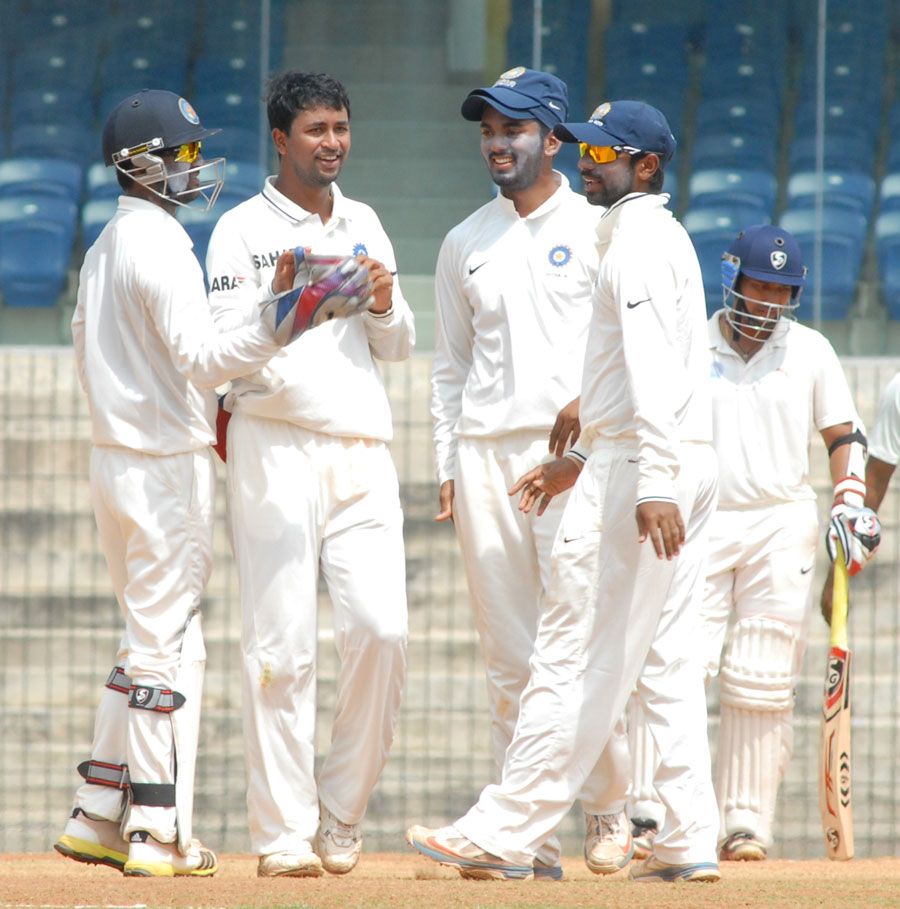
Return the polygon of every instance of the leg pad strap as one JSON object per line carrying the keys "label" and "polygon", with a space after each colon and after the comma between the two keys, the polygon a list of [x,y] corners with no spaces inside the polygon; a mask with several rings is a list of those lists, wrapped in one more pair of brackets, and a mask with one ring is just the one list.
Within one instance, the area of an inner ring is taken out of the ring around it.
{"label": "leg pad strap", "polygon": [[125,672],[123,667],[119,666],[115,666],[111,671],[105,685],[106,687],[127,695],[129,693],[132,683],[130,678]]}
{"label": "leg pad strap", "polygon": [[121,790],[129,790],[130,783],[128,766],[124,764],[118,764],[89,760],[78,765],[77,769],[81,776],[90,784],[107,786]]}
{"label": "leg pad strap", "polygon": [[175,784],[135,783],[131,783],[132,803],[138,805],[160,807],[175,807]]}
{"label": "leg pad strap", "polygon": [[170,713],[181,707],[185,702],[185,697],[178,692],[168,689],[134,685],[130,687],[128,707],[164,713]]}

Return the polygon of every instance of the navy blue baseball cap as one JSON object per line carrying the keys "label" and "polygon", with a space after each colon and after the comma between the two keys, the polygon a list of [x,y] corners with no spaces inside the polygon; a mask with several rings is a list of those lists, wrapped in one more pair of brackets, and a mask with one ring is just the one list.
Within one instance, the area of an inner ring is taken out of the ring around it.
{"label": "navy blue baseball cap", "polygon": [[502,73],[492,86],[473,90],[465,99],[461,108],[462,116],[469,121],[480,121],[485,105],[489,105],[508,117],[515,119],[534,119],[551,129],[561,123],[568,114],[568,93],[566,84],[556,76],[546,72],[533,70],[519,66]]}
{"label": "navy blue baseball cap", "polygon": [[665,116],[657,109],[641,101],[624,100],[604,103],[597,107],[586,123],[562,123],[554,128],[554,134],[564,142],[582,142],[596,146],[626,146],[633,149],[657,154],[663,167],[674,157],[676,142]]}

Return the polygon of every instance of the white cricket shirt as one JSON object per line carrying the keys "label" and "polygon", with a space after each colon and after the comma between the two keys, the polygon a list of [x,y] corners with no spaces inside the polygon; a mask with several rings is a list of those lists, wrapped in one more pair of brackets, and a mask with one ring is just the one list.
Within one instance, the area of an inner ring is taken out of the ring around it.
{"label": "white cricket shirt", "polygon": [[900,460],[900,371],[890,381],[881,395],[877,418],[869,442],[868,453],[882,462],[896,466]]}
{"label": "white cricket shirt", "polygon": [[432,410],[436,464],[439,483],[455,477],[457,438],[493,436],[524,429],[550,431],[561,408],[578,395],[590,312],[590,293],[596,274],[595,228],[603,209],[591,206],[584,197],[572,191],[566,178],[559,173],[560,186],[545,203],[526,217],[519,217],[512,201],[499,194],[451,230],[441,246],[436,269],[436,346],[432,379]]}
{"label": "white cricket shirt", "polygon": [[347,255],[366,253],[395,274],[391,311],[381,316],[367,313],[347,319],[335,319],[307,332],[288,345],[260,371],[234,382],[225,406],[264,418],[282,420],[325,434],[391,440],[392,424],[388,399],[374,358],[390,361],[407,359],[415,343],[413,316],[399,286],[393,249],[376,214],[368,205],[345,198],[333,184],[333,211],[328,223],[297,205],[277,190],[270,175],[260,193],[222,215],[211,236],[207,257],[207,273],[210,283],[210,303],[219,329],[241,325],[254,318],[260,301],[269,296],[274,267],[280,252],[299,246],[310,247],[314,253]]}
{"label": "white cricket shirt", "polygon": [[708,341],[712,359],[714,439],[719,461],[719,507],[729,509],[815,499],[809,476],[809,445],[813,426],[819,431],[844,422],[860,423],[844,373],[829,341],[819,332],[783,317],[759,351],[747,363],[727,342],[718,323],[722,309],[708,320]]}
{"label": "white cricket shirt", "polygon": [[685,230],[666,208],[667,194],[631,193],[608,208],[595,232],[599,257],[599,272],[593,299],[594,312],[588,335],[581,399],[582,435],[575,449],[585,457],[595,442],[634,439],[639,459],[638,500],[675,500],[675,480],[679,467],[679,448],[681,442],[705,442],[711,440],[711,419],[708,380],[709,367],[705,304],[701,274],[695,250]]}
{"label": "white cricket shirt", "polygon": [[278,350],[270,334],[255,318],[239,331],[219,335],[209,310],[202,271],[187,233],[176,219],[153,202],[124,195],[119,198],[117,211],[86,255],[81,271],[72,329],[78,374],[89,399],[93,444],[125,447],[155,455],[174,454],[198,449],[214,442],[215,386],[257,368]]}

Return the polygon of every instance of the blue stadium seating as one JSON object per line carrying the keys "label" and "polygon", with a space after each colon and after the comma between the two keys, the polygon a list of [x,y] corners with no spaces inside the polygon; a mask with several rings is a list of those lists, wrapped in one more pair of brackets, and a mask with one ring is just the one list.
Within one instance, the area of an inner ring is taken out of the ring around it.
{"label": "blue stadium seating", "polygon": [[875,193],[874,179],[866,174],[833,170],[823,172],[822,177],[815,171],[807,171],[793,174],[788,180],[787,191],[788,205],[793,208],[815,206],[817,192],[821,186],[825,204],[832,207],[840,207],[867,215],[871,211]]}
{"label": "blue stadium seating", "polygon": [[682,220],[684,227],[691,235],[714,231],[732,230],[732,240],[742,230],[752,225],[772,223],[770,213],[754,206],[721,206],[692,209],[685,214]]}
{"label": "blue stadium seating", "polygon": [[195,59],[193,83],[197,86],[214,86],[222,92],[250,93],[255,91],[259,93],[259,83],[258,54],[248,55],[238,54],[230,56],[210,55],[201,54]]}
{"label": "blue stadium seating", "polygon": [[65,284],[74,241],[77,205],[68,200],[35,196],[22,196],[14,198],[0,199],[0,287],[6,307],[53,307]]}
{"label": "blue stadium seating", "polygon": [[[867,219],[860,213],[838,208],[828,208],[823,213],[824,224],[821,239],[822,293],[822,318],[829,320],[846,318],[855,294],[860,275],[867,224]],[[785,211],[778,222],[795,236],[802,249],[809,270],[797,317],[804,320],[812,319],[816,286],[816,277],[813,266],[816,241],[816,214],[814,209],[804,208]]]}
{"label": "blue stadium seating", "polygon": [[88,199],[116,199],[121,193],[121,189],[118,183],[115,167],[107,167],[101,160],[90,165],[87,172],[86,181],[86,191]]}
{"label": "blue stadium seating", "polygon": [[38,158],[12,158],[0,161],[0,198],[25,194],[36,195],[46,195],[70,200],[77,203],[80,199],[83,174],[82,168],[74,162],[64,159]]}
{"label": "blue stadium seating", "polygon": [[[824,167],[830,169],[838,169],[852,172],[869,173],[874,169],[876,137],[858,133],[844,133],[830,132],[825,135],[823,146]],[[816,169],[818,152],[816,136],[801,136],[794,139],[789,150],[788,166],[791,172]]]}
{"label": "blue stadium seating", "polygon": [[245,161],[258,159],[260,146],[260,133],[255,129],[248,129],[232,126],[226,128],[220,133],[203,141],[203,151],[204,157],[208,158],[223,156]]}
{"label": "blue stadium seating", "polygon": [[10,135],[9,148],[12,157],[44,157],[70,160],[82,166],[96,156],[100,139],[93,127],[82,123],[70,122],[60,123],[48,122],[13,125]]}
{"label": "blue stadium seating", "polygon": [[56,87],[18,90],[10,98],[9,113],[10,122],[16,124],[87,122],[93,121],[93,100],[89,92],[83,89]]}
{"label": "blue stadium seating", "polygon": [[130,49],[123,48],[114,51],[107,55],[102,64],[101,75],[106,86],[115,86],[121,84],[143,83],[144,87],[163,88],[183,95],[187,79],[188,65],[188,55],[186,50],[178,51],[154,49],[150,48]]}
{"label": "blue stadium seating", "polygon": [[730,132],[747,136],[757,136],[769,140],[780,133],[780,112],[770,103],[751,97],[743,96],[718,97],[707,99],[701,99],[696,112],[696,127],[698,134]]}
{"label": "blue stadium seating", "polygon": [[697,254],[701,269],[708,314],[711,314],[722,305],[721,256],[735,238],[736,232],[730,227],[700,231],[690,235]]}
{"label": "blue stadium seating", "polygon": [[74,43],[60,47],[53,43],[43,44],[29,42],[24,49],[14,55],[12,70],[12,84],[14,91],[42,88],[70,89],[74,86],[92,86],[96,69],[97,55],[96,50]]}
{"label": "blue stadium seating", "polygon": [[244,91],[225,91],[204,89],[195,93],[190,100],[205,125],[212,127],[228,127],[235,126],[246,128],[258,124],[264,111],[258,86],[252,90]]}
{"label": "blue stadium seating", "polygon": [[900,210],[891,210],[881,214],[876,221],[875,230],[876,245],[884,299],[890,314],[894,318],[900,318]]}
{"label": "blue stadium seating", "polygon": [[689,180],[690,207],[711,205],[736,204],[761,205],[767,212],[773,209],[776,192],[776,179],[772,173],[763,170],[732,168],[716,168],[707,170],[695,171]]}
{"label": "blue stadium seating", "polygon": [[92,245],[117,209],[117,201],[113,198],[100,198],[88,200],[83,206],[80,217],[81,235],[82,248],[86,250]]}
{"label": "blue stadium seating", "polygon": [[747,136],[741,133],[724,132],[697,135],[693,144],[692,165],[694,170],[738,167],[744,169],[756,169],[774,172],[777,162],[777,152],[776,137]]}
{"label": "blue stadium seating", "polygon": [[240,194],[247,198],[261,191],[267,173],[265,168],[255,161],[249,161],[231,158],[226,161],[224,191],[236,194]]}

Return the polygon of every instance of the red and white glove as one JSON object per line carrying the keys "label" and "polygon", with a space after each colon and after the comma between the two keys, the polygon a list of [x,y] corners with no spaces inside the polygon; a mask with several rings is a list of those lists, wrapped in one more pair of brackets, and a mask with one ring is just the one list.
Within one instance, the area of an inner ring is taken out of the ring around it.
{"label": "red and white glove", "polygon": [[881,527],[877,514],[871,509],[864,507],[865,483],[857,477],[850,476],[841,480],[835,488],[835,498],[826,537],[826,547],[832,563],[837,556],[837,542],[840,541],[849,575],[856,575],[874,555],[880,543]]}

